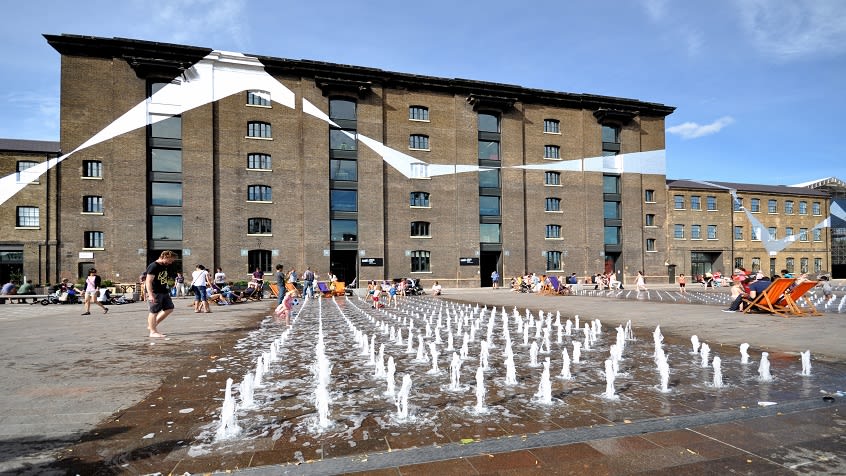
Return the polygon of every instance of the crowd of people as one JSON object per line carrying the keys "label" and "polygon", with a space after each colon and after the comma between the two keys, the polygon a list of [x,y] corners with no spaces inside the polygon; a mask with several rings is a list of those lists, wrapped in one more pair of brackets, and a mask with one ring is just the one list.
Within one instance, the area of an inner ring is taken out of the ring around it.
{"label": "crowd of people", "polygon": [[[782,278],[794,279],[792,283],[787,287],[785,294],[800,284],[810,280],[808,273],[802,273],[797,276],[785,269],[781,271],[781,275],[765,276],[761,271],[751,272],[743,268],[736,268],[730,280],[730,293],[732,301],[729,307],[722,312],[742,312],[777,279]],[[823,275],[819,277],[817,286],[821,288],[824,300],[828,301],[834,297],[829,276]]]}
{"label": "crowd of people", "polygon": [[[579,279],[576,273],[557,276],[544,274],[530,273],[520,276],[514,276],[510,282],[510,287],[513,292],[539,293],[546,289],[551,289],[559,294],[571,294],[580,289],[607,290],[615,290],[624,289],[623,285],[614,272],[598,273]],[[643,273],[639,270],[635,280],[638,290],[646,290]]]}

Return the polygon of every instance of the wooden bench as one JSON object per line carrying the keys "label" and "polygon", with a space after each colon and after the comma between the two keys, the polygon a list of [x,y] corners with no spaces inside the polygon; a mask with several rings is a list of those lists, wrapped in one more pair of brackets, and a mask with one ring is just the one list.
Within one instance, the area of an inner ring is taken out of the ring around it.
{"label": "wooden bench", "polygon": [[34,304],[39,302],[43,299],[49,298],[50,294],[14,294],[12,295],[0,295],[0,304],[5,304],[6,299],[12,300],[13,299],[21,300],[25,301],[29,299],[33,299],[34,301],[28,304]]}

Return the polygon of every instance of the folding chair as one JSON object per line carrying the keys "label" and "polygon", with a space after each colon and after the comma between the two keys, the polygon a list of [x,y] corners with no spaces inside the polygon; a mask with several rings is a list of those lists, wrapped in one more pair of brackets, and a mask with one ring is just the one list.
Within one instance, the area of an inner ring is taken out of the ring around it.
{"label": "folding chair", "polygon": [[325,282],[319,281],[321,282],[317,282],[317,288],[320,293],[325,297],[331,297],[332,293],[327,286]]}
{"label": "folding chair", "polygon": [[786,303],[779,304],[783,297],[788,287],[794,282],[794,278],[780,278],[773,282],[762,292],[751,301],[747,301],[743,313],[750,313],[757,310],[786,317],[786,313],[791,311],[789,310]]}
{"label": "folding chair", "polygon": [[269,283],[268,288],[269,286],[270,292],[270,298],[278,298],[279,296],[279,292],[278,285],[275,283]]}
{"label": "folding chair", "polygon": [[343,296],[347,293],[346,292],[345,282],[341,281],[336,281],[334,284],[334,288],[331,293],[335,296]]}
{"label": "folding chair", "polygon": [[[815,307],[806,294],[811,289],[818,285],[818,281],[803,281],[790,290],[785,293],[783,299],[791,313],[798,316],[803,316],[807,314],[815,316],[820,316],[822,315]],[[804,300],[804,307],[808,310],[803,310],[799,305],[800,300]]]}

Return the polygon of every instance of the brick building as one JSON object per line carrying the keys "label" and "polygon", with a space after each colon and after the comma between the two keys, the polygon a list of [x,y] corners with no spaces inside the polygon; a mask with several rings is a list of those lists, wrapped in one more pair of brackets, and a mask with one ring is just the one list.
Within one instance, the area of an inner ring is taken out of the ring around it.
{"label": "brick building", "polygon": [[[257,267],[269,272],[277,262],[301,270],[308,266],[324,274],[330,270],[345,281],[414,277],[428,287],[435,279],[446,287],[489,285],[493,269],[506,278],[526,272],[585,275],[614,269],[622,280],[642,270],[649,276],[666,277],[670,262],[689,263],[690,252],[703,251],[674,239],[672,225],[681,220],[664,174],[665,119],[675,108],[661,104],[621,98],[530,89],[512,85],[405,74],[362,67],[268,57],[252,57],[197,47],[132,40],[65,35],[44,35],[61,56],[61,150],[66,154],[55,172],[58,230],[54,255],[56,276],[80,276],[94,264],[106,279],[131,282],[162,249],[179,252],[179,265],[189,272],[195,263],[221,267],[236,281]],[[733,219],[727,193],[719,193],[720,227]],[[714,265],[733,262],[733,242],[720,248]]]}

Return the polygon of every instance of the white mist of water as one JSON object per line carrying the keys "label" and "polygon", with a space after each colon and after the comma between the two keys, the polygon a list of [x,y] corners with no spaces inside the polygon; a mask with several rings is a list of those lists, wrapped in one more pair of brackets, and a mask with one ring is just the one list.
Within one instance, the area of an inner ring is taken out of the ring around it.
{"label": "white mist of water", "polygon": [[457,353],[453,352],[450,367],[450,383],[449,390],[456,391],[460,389],[460,369],[462,361]]}
{"label": "white mist of water", "polygon": [[747,351],[748,351],[749,345],[748,343],[742,343],[739,347],[739,348],[741,355],[741,364],[748,364],[749,362],[749,355]]}
{"label": "white mist of water", "polygon": [[691,337],[692,349],[692,354],[698,354],[699,352],[700,343],[699,339],[697,335],[692,335]]}
{"label": "white mist of water", "polygon": [[772,376],[770,372],[770,364],[768,358],[768,352],[762,352],[758,370],[759,376],[759,381],[764,382],[769,382],[773,380]]}
{"label": "white mist of water", "polygon": [[477,412],[485,412],[485,402],[486,390],[484,386],[484,368],[478,367],[475,375],[476,381],[476,394],[477,402],[475,408]]}
{"label": "white mist of water", "polygon": [[433,374],[439,373],[438,362],[439,353],[437,349],[437,344],[433,342],[428,344],[430,352],[432,362],[432,366],[429,372]]}
{"label": "white mist of water", "polygon": [[515,364],[513,358],[513,354],[506,356],[506,372],[505,385],[515,385],[518,383],[516,377],[516,371]]}
{"label": "white mist of water", "polygon": [[387,368],[386,381],[387,383],[386,394],[392,396],[394,395],[395,387],[395,377],[396,367],[395,362],[393,356],[389,356],[388,361]]}
{"label": "white mist of water", "polygon": [[408,417],[408,400],[412,383],[411,376],[408,374],[404,374],[401,387],[395,401],[397,408],[397,418],[404,419]]}
{"label": "white mist of water", "polygon": [[254,377],[251,372],[247,372],[239,387],[240,403],[240,408],[251,408],[254,404],[254,389],[253,385],[254,381]]}
{"label": "white mist of water", "polygon": [[613,370],[613,362],[608,358],[605,362],[606,391],[602,394],[605,398],[612,399],[616,397],[615,392],[614,384],[615,380],[615,376]]}
{"label": "white mist of water", "polygon": [[665,393],[669,392],[668,386],[669,376],[670,370],[669,372],[668,358],[662,350],[659,360],[657,362],[657,367],[660,377],[660,386],[661,392]]}
{"label": "white mist of water", "polygon": [[534,366],[532,367],[538,366],[538,360],[537,362],[538,352],[538,346],[536,341],[533,341],[531,345],[529,353],[530,353],[530,366]]}
{"label": "white mist of water", "polygon": [[706,343],[702,343],[700,347],[701,367],[704,368],[708,367],[709,356],[710,352],[710,346]]}
{"label": "white mist of water", "polygon": [[489,366],[489,345],[487,340],[482,340],[480,343],[480,364],[479,366],[485,370],[488,370]]}
{"label": "white mist of water", "polygon": [[543,364],[543,369],[538,389],[538,391],[535,396],[541,403],[548,404],[552,403],[550,373],[550,359],[548,356]]}
{"label": "white mist of water", "polygon": [[221,412],[221,420],[216,435],[216,440],[223,440],[237,436],[242,431],[238,424],[235,412],[236,406],[235,401],[232,395],[232,390],[233,380],[229,377],[226,382],[225,397]]}
{"label": "white mist of water", "polygon": [[811,364],[810,360],[811,360],[810,350],[806,350],[805,352],[800,352],[802,367],[801,376],[811,376]]}
{"label": "white mist of water", "polygon": [[576,363],[576,364],[580,363],[581,347],[581,342],[577,341],[573,341],[573,348],[572,363]]}
{"label": "white mist of water", "polygon": [[721,361],[720,357],[715,355],[712,364],[714,372],[713,379],[713,386],[716,388],[721,388],[724,386],[723,383],[721,367]]}

